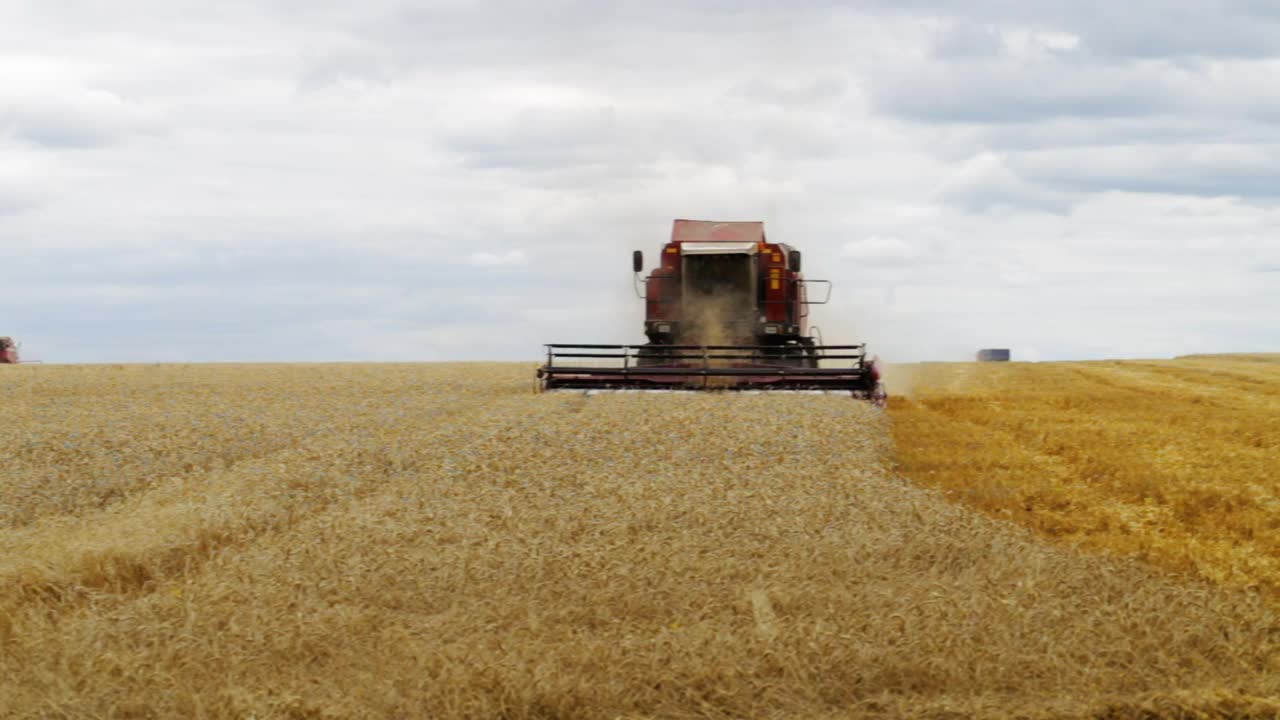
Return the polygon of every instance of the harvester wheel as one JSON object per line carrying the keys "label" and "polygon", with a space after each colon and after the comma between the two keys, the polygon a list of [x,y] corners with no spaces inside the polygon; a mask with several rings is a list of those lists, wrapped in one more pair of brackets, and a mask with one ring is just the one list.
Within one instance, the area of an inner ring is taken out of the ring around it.
{"label": "harvester wheel", "polygon": [[801,340],[804,356],[801,365],[807,368],[815,368],[819,367],[818,355],[812,338],[804,338]]}
{"label": "harvester wheel", "polygon": [[809,367],[807,349],[799,345],[780,345],[762,352],[763,359],[772,364],[791,367]]}
{"label": "harvester wheel", "polygon": [[888,397],[887,390],[882,382],[877,382],[874,387],[869,398],[876,407],[882,408],[886,408],[888,403]]}
{"label": "harvester wheel", "polygon": [[670,364],[671,351],[660,345],[650,344],[639,347],[636,354],[636,367],[650,367]]}

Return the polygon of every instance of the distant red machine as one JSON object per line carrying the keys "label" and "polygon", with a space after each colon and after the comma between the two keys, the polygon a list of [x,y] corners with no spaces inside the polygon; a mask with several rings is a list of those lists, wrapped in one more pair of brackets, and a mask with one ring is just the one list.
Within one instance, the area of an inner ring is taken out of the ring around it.
{"label": "distant red machine", "polygon": [[16,364],[20,362],[18,350],[18,345],[9,337],[0,337],[0,364]]}
{"label": "distant red machine", "polygon": [[[830,281],[806,279],[801,273],[801,252],[787,244],[768,242],[762,222],[727,222],[675,220],[670,241],[661,250],[657,267],[641,281],[644,264],[640,250],[633,253],[633,269],[644,288],[646,344],[639,345],[547,345],[547,363],[537,372],[543,389],[644,388],[758,390],[843,390],[882,404],[884,393],[876,361],[867,357],[865,345],[817,345],[808,325],[808,305],[825,303],[830,292]],[[824,291],[821,300],[809,295],[814,287]]]}

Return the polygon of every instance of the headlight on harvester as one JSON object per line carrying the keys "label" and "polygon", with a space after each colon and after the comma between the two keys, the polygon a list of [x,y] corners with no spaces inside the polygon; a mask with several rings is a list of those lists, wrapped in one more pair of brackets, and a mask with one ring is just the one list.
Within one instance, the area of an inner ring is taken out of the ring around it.
{"label": "headlight on harvester", "polygon": [[778,326],[774,324],[769,324],[764,327],[765,334],[778,334],[779,330]]}

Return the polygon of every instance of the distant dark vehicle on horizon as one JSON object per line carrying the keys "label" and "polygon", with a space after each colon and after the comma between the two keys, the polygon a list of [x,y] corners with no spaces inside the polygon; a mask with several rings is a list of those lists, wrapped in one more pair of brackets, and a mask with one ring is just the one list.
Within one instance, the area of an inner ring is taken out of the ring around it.
{"label": "distant dark vehicle on horizon", "polygon": [[991,348],[987,349],[982,349],[977,352],[976,360],[980,362],[1006,362],[1011,360],[1011,353],[1010,349],[1004,348]]}

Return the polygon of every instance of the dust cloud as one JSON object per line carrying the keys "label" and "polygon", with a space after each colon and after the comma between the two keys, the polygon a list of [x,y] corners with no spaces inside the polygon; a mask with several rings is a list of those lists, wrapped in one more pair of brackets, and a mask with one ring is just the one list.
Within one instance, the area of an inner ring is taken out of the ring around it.
{"label": "dust cloud", "polygon": [[811,307],[810,332],[821,337],[823,345],[865,344],[868,358],[879,358],[885,386],[890,395],[911,397],[917,392],[921,378],[919,362],[940,361],[966,361],[971,359],[966,350],[947,338],[953,336],[919,315],[896,310],[886,305],[862,305],[845,303]]}
{"label": "dust cloud", "polygon": [[684,327],[681,339],[681,344],[714,345],[733,345],[754,344],[751,305],[734,292],[722,292],[718,289],[710,293],[691,293],[683,300],[681,312]]}

